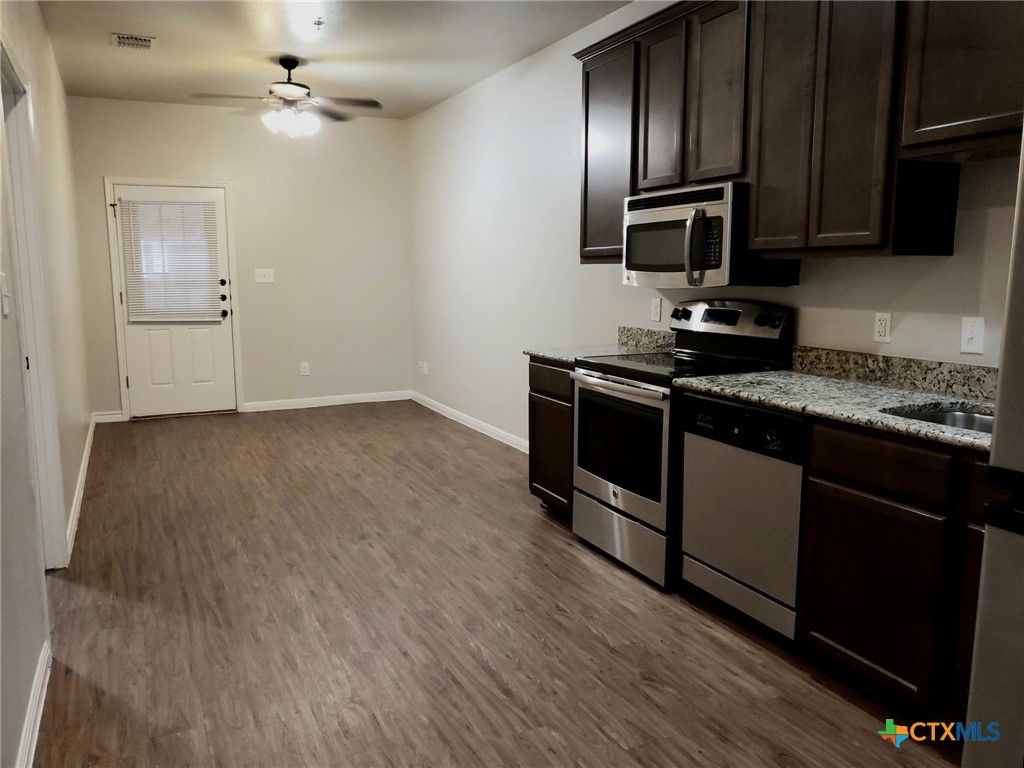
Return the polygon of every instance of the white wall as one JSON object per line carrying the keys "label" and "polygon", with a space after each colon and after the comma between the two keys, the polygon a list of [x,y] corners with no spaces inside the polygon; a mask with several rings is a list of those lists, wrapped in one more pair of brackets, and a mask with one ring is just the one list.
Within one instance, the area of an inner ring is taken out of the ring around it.
{"label": "white wall", "polygon": [[[15,304],[15,312],[0,320],[2,355],[0,359],[0,390],[2,397],[0,408],[0,562],[0,649],[0,766],[14,766],[28,710],[37,664],[49,631],[44,580],[44,566],[41,531],[33,497],[25,395],[23,385],[18,329],[20,318]],[[13,270],[11,251],[11,223],[5,206],[2,225],[3,235],[0,268],[9,275]]]}
{"label": "white wall", "polygon": [[[410,388],[411,233],[407,125],[401,121],[364,118],[345,124],[325,124],[313,139],[290,139],[269,133],[255,114],[227,108],[134,102],[71,97],[69,102],[86,306],[90,389],[94,411],[121,411],[120,403],[103,177],[230,182],[228,210],[241,281],[234,292],[241,334],[245,402],[402,390]],[[253,272],[257,267],[275,268],[275,284],[255,284]],[[311,376],[299,377],[299,362],[311,363]]]}
{"label": "white wall", "polygon": [[34,175],[40,212],[39,231],[47,281],[46,296],[51,352],[54,367],[64,495],[68,516],[71,510],[91,416],[86,371],[86,354],[80,272],[76,232],[71,159],[64,88],[38,6],[35,2],[3,3],[3,40],[30,93],[32,108]]}
{"label": "white wall", "polygon": [[[79,273],[75,239],[71,173],[63,86],[36,3],[3,3],[0,36],[31,95],[31,161],[40,210],[39,231],[47,285],[47,307],[53,358],[57,363],[57,401],[65,498],[70,510],[88,427]],[[0,618],[2,657],[0,701],[0,765],[14,765],[29,710],[33,681],[49,635],[45,594],[40,524],[33,504],[21,357],[16,324],[19,310],[16,302],[14,314],[2,321],[2,454],[0,458],[3,473],[0,506],[2,532]],[[11,275],[11,222],[4,212],[2,269]]]}
{"label": "white wall", "polygon": [[[696,295],[764,298],[800,307],[798,340],[800,344],[987,365],[997,365],[1017,163],[1012,158],[966,166],[962,182],[957,247],[954,257],[805,260],[802,285],[791,289],[725,289],[712,293],[660,292],[623,287],[616,265],[580,265],[578,260],[581,126],[580,66],[571,53],[658,9],[657,5],[632,4],[411,119],[415,200],[414,360],[427,360],[430,375],[413,374],[416,391],[516,435],[525,437],[527,370],[522,348],[614,341],[619,324],[668,328],[668,312],[660,325],[649,322],[649,299],[660,294],[673,302]],[[988,333],[985,355],[959,355],[960,315],[985,315]],[[893,343],[878,346],[870,340],[874,311],[893,312]]]}

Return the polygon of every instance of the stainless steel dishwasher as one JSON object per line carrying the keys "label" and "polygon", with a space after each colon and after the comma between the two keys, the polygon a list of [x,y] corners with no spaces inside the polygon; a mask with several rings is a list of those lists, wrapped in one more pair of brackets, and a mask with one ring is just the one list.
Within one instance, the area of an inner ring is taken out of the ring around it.
{"label": "stainless steel dishwasher", "polygon": [[682,579],[723,601],[787,637],[794,638],[795,628],[803,471],[809,445],[809,425],[799,417],[741,403],[687,394],[682,400],[684,430],[682,516]]}

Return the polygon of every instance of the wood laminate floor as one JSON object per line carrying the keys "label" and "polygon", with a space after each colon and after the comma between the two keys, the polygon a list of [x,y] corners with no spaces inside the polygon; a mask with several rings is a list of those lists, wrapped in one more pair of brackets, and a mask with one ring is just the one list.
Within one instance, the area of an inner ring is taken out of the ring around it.
{"label": "wood laminate floor", "polygon": [[269,413],[190,417],[97,426],[72,566],[48,577],[54,621],[54,658],[36,759],[37,766],[469,766],[946,766],[943,758],[923,745],[907,743],[898,751],[877,736],[883,714],[843,693],[772,644],[741,630],[714,612],[655,589],[582,544],[527,493],[526,456],[408,401]]}

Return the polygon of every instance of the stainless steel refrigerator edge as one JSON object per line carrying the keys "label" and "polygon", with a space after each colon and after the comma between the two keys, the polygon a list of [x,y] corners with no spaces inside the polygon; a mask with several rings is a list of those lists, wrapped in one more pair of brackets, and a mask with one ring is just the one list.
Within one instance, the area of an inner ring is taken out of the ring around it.
{"label": "stainless steel refrigerator edge", "polygon": [[[1004,526],[990,523],[986,528],[968,714],[969,722],[999,723],[1000,738],[996,741],[969,741],[964,746],[963,765],[967,768],[1021,768],[1024,764],[1024,530],[1017,525]],[[1015,212],[994,431],[990,465],[1016,478],[1018,493],[1024,482],[1024,157],[1022,153]],[[1023,499],[1018,495],[1009,512],[1018,520],[1024,516],[1021,506]]]}

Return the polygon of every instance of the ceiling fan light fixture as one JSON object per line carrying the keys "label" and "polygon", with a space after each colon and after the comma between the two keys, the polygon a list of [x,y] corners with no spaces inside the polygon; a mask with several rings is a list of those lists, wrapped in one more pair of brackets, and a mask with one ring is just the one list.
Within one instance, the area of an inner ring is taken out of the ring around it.
{"label": "ceiling fan light fixture", "polygon": [[321,121],[317,116],[308,111],[298,112],[294,125],[302,131],[297,135],[307,136],[311,136],[318,132],[321,125]]}
{"label": "ceiling fan light fixture", "polygon": [[273,133],[278,133],[281,129],[280,110],[270,110],[261,116],[261,120],[266,127]]}
{"label": "ceiling fan light fixture", "polygon": [[269,91],[271,95],[290,100],[296,100],[308,98],[311,92],[309,86],[302,83],[294,82],[290,81],[279,81],[270,84]]}
{"label": "ceiling fan light fixture", "polygon": [[267,112],[260,118],[265,126],[273,133],[283,133],[292,138],[314,135],[320,129],[321,121],[317,116],[308,111],[299,111],[294,108],[287,107]]}

